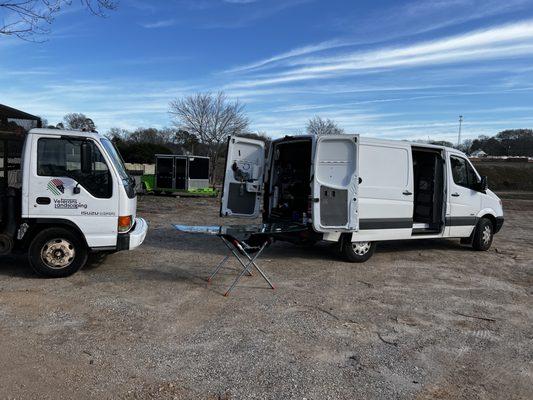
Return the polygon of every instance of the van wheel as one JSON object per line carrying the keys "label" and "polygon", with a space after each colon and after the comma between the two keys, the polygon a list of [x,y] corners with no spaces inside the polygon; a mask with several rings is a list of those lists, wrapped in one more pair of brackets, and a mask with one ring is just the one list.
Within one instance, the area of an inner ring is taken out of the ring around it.
{"label": "van wheel", "polygon": [[359,263],[367,261],[373,254],[375,250],[376,246],[376,242],[351,242],[345,238],[342,245],[342,252],[347,261],[352,262]]}
{"label": "van wheel", "polygon": [[476,227],[472,243],[473,248],[478,251],[487,251],[491,246],[493,240],[494,234],[492,222],[486,218],[481,218]]}
{"label": "van wheel", "polygon": [[69,230],[62,228],[48,228],[38,233],[32,241],[29,248],[29,259],[31,267],[39,274],[48,277],[56,278],[69,276],[73,274],[86,264],[88,251],[85,245],[78,235]]}

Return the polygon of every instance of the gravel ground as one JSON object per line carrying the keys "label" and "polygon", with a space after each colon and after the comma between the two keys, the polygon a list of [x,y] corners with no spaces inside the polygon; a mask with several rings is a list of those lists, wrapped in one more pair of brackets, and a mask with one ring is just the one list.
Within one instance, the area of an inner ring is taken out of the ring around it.
{"label": "gravel ground", "polygon": [[489,252],[479,253],[459,245],[458,240],[392,242],[380,245],[374,257],[365,264],[344,263],[330,246],[321,244],[309,249],[278,242],[267,249],[261,263],[276,285],[276,291],[269,290],[260,276],[246,277],[229,298],[221,296],[238,270],[226,268],[208,288],[204,279],[225,251],[218,239],[176,233],[169,223],[210,224],[219,222],[217,200],[145,196],[139,199],[139,213],[150,222],[150,231],[144,246],[134,251],[114,254],[69,278],[56,280],[35,278],[23,258],[0,258],[0,398],[35,399],[109,398],[156,399],[348,399],[361,398],[384,399],[406,398],[431,399],[531,399],[533,388],[533,196],[504,200],[506,222]]}

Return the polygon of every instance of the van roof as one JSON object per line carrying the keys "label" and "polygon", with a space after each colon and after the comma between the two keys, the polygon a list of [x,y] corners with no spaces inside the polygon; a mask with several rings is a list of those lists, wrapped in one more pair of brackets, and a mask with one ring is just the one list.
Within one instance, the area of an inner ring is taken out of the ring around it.
{"label": "van roof", "polygon": [[[366,144],[399,145],[397,144],[402,144],[410,146],[419,147],[439,149],[445,149],[452,152],[463,154],[461,151],[454,148],[440,145],[430,144],[403,140],[383,139],[368,137],[360,135],[360,142]],[[315,136],[311,135],[286,135],[288,136],[273,140],[275,141],[287,139],[311,139]]]}
{"label": "van roof", "polygon": [[29,130],[29,134],[34,134],[55,136],[59,136],[63,135],[84,138],[91,137],[89,138],[99,139],[103,136],[96,132],[91,132],[75,130],[52,129],[48,128],[37,128]]}

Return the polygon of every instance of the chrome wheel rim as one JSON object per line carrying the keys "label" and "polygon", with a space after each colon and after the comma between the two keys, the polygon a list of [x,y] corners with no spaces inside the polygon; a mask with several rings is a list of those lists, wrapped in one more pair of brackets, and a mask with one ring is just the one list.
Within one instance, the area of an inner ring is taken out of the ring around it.
{"label": "chrome wheel rim", "polygon": [[62,269],[68,267],[73,262],[76,253],[72,243],[65,239],[57,238],[49,241],[41,248],[41,261],[49,267],[53,269]]}
{"label": "chrome wheel rim", "polygon": [[488,244],[490,242],[492,233],[491,230],[490,225],[489,227],[488,225],[484,227],[482,234],[482,239],[484,244]]}
{"label": "chrome wheel rim", "polygon": [[371,243],[369,242],[352,242],[352,248],[354,252],[358,255],[362,256],[368,253],[369,249],[370,251]]}

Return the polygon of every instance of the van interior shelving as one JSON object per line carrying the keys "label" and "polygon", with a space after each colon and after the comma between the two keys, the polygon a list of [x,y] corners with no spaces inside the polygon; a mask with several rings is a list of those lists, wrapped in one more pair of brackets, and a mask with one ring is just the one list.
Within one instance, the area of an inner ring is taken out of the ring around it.
{"label": "van interior shelving", "polygon": [[301,140],[294,140],[283,142],[275,143],[273,149],[273,157],[269,182],[267,183],[269,190],[265,199],[268,204],[265,208],[269,211],[268,219],[272,221],[302,221],[304,214],[309,215],[311,171],[312,147],[312,141],[307,139]]}
{"label": "van interior shelving", "polygon": [[412,147],[414,190],[413,219],[413,234],[440,233],[444,225],[444,161],[440,150],[436,150],[429,148],[420,148]]}

